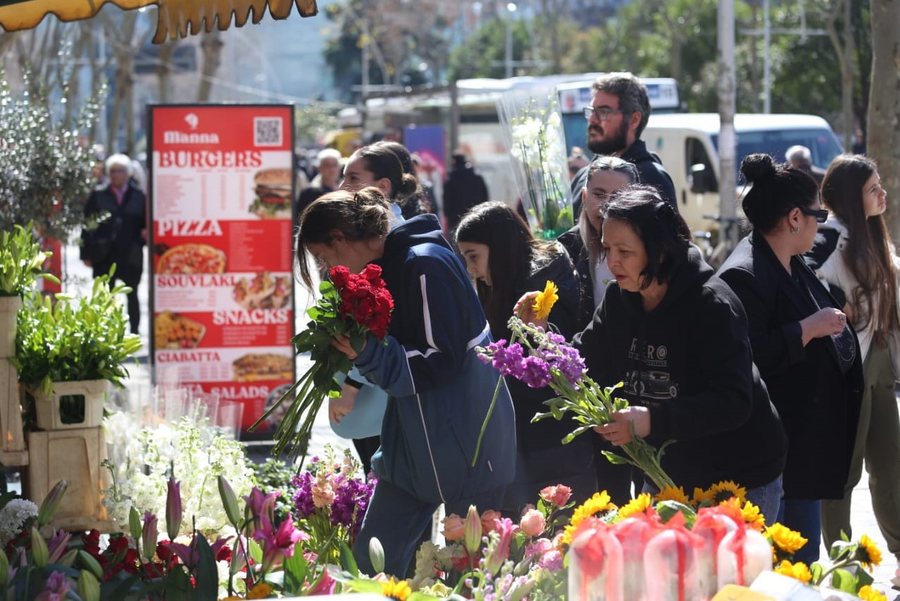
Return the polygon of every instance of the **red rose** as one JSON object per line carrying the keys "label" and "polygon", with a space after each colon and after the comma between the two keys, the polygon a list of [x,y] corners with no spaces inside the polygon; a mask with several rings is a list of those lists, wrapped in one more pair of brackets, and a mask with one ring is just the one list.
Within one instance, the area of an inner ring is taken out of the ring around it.
{"label": "red rose", "polygon": [[332,268],[329,272],[329,276],[332,282],[339,290],[346,286],[351,274],[346,266],[340,265]]}
{"label": "red rose", "polygon": [[384,284],[381,278],[382,270],[380,266],[373,264],[367,264],[360,275],[375,286],[383,286]]}

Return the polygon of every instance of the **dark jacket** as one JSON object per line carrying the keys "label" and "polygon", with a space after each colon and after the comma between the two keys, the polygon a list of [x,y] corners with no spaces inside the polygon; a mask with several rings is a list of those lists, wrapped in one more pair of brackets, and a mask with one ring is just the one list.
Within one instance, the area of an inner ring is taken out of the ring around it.
{"label": "dark jacket", "polygon": [[617,284],[610,285],[591,325],[576,338],[592,377],[604,386],[625,382],[619,394],[633,404],[645,405],[651,412],[651,432],[647,441],[657,446],[668,440],[676,441],[667,448],[661,465],[675,482],[688,491],[728,479],[750,488],[767,484],[781,475],[787,450],[785,433],[752,360],[746,317],[738,298],[701,258],[699,250],[691,246],[688,261],[673,273],[665,297],[653,311],[644,312],[639,294],[622,291]]}
{"label": "dark jacket", "polygon": [[471,208],[489,200],[487,187],[483,178],[475,172],[471,165],[466,163],[465,167],[455,167],[449,172],[448,179],[444,182],[443,195],[443,213],[446,220],[449,232],[453,232],[464,214]]}
{"label": "dark jacket", "polygon": [[[815,275],[798,256],[792,259],[792,271],[802,284],[795,282],[780,263],[762,235],[753,234],[741,241],[718,274],[734,291],[742,302],[748,317],[750,337],[754,358],[784,425],[790,445],[783,483],[786,499],[837,499],[843,497],[853,448],[863,387],[862,362],[856,335],[848,323],[842,347],[838,347],[830,337],[812,339],[804,348],[802,343],[800,321],[821,308],[809,295],[827,300],[831,306],[838,306]],[[838,348],[854,359],[847,361],[846,375],[838,359]]]}
{"label": "dark jacket", "polygon": [[450,502],[502,487],[512,480],[515,467],[516,445],[513,407],[506,387],[501,387],[496,406],[485,435],[475,468],[471,467],[477,439],[500,376],[496,370],[478,360],[474,347],[492,342],[487,321],[465,269],[444,238],[435,215],[422,215],[407,221],[388,233],[382,258],[375,262],[383,268],[383,277],[395,303],[388,335],[382,344],[370,336],[365,347],[354,363],[362,375],[388,393],[389,399],[382,426],[380,450],[372,457],[375,474],[422,500],[433,503]]}
{"label": "dark jacket", "polygon": [[109,213],[109,217],[92,230],[84,230],[82,234],[81,259],[91,261],[94,277],[108,273],[112,264],[116,263],[116,276],[130,286],[136,287],[140,281],[143,270],[143,246],[145,242],[141,232],[147,227],[146,199],[142,191],[134,184],[129,181],[121,206],[117,203],[115,194],[108,183],[92,191],[86,202],[84,213],[87,219],[95,218],[104,213]]}
{"label": "dark jacket", "polygon": [[576,276],[578,280],[580,293],[577,323],[579,329],[586,327],[591,321],[595,310],[594,287],[591,271],[589,254],[588,250],[584,245],[580,233],[578,223],[572,228],[563,234],[557,239],[567,250],[574,266]]}
{"label": "dark jacket", "polygon": [[[519,447],[526,452],[559,447],[563,438],[578,426],[569,419],[561,420],[547,419],[531,424],[532,417],[537,413],[547,412],[548,408],[543,402],[557,396],[549,387],[534,390],[515,378],[509,376],[506,380],[514,404]],[[526,292],[536,290],[543,290],[547,280],[553,281],[558,287],[558,300],[550,313],[548,321],[553,325],[557,332],[569,339],[578,331],[578,286],[568,254],[562,253],[534,272],[517,291],[517,298]]]}
{"label": "dark jacket", "polygon": [[[676,193],[672,179],[664,167],[659,156],[648,151],[644,140],[638,139],[619,157],[636,166],[640,179],[639,183],[656,187],[662,199],[668,203],[678,212]],[[571,191],[574,202],[574,214],[576,222],[581,208],[581,191],[587,183],[589,165],[580,169],[571,182]]]}
{"label": "dark jacket", "polygon": [[[830,224],[831,219],[824,224],[819,225],[813,248],[805,254],[803,258],[807,265],[814,271],[818,271],[825,263],[832,254],[837,250],[841,237],[841,232]],[[829,283],[825,283],[834,298],[839,308],[843,308],[847,303],[847,299],[846,292],[835,284]]]}

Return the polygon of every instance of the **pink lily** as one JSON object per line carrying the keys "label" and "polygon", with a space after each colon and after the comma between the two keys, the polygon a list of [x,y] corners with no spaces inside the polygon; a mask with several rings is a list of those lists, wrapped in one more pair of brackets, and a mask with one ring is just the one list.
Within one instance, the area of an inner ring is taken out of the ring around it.
{"label": "pink lily", "polygon": [[48,543],[49,555],[49,563],[57,563],[59,560],[66,551],[68,543],[71,538],[71,534],[63,530],[57,530]]}
{"label": "pink lily", "polygon": [[492,537],[485,563],[485,569],[490,573],[496,575],[509,556],[510,547],[513,536],[519,527],[508,518],[502,518],[495,521],[496,527],[495,531],[499,536],[495,542]]}
{"label": "pink lily", "polygon": [[309,540],[310,536],[306,533],[294,527],[292,519],[284,519],[276,530],[264,528],[258,529],[253,538],[262,543],[263,547],[263,572],[268,571],[280,557],[292,557],[296,542]]}
{"label": "pink lily", "polygon": [[173,478],[175,477],[170,477],[167,484],[166,519],[166,528],[169,539],[173,540],[177,537],[180,530],[182,519],[182,501],[180,493],[180,483]]}
{"label": "pink lily", "polygon": [[254,486],[249,496],[244,497],[251,512],[253,518],[253,522],[251,526],[251,533],[255,533],[259,529],[271,531],[273,528],[275,501],[281,495],[280,491],[276,491],[266,494]]}

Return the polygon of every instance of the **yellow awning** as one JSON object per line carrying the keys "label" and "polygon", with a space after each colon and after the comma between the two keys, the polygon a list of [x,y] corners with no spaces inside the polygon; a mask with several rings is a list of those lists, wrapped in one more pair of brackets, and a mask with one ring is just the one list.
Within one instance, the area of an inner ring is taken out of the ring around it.
{"label": "yellow awning", "polygon": [[267,9],[275,19],[284,19],[289,16],[295,3],[301,16],[308,17],[317,14],[316,0],[0,0],[0,27],[9,32],[35,28],[47,14],[53,14],[61,20],[69,21],[92,18],[107,1],[124,9],[133,9],[154,5],[158,6],[158,23],[153,42],[160,43],[166,40],[198,33],[202,30],[209,32],[216,26],[224,32],[234,20],[235,27],[241,27],[250,19],[254,24],[261,21]]}

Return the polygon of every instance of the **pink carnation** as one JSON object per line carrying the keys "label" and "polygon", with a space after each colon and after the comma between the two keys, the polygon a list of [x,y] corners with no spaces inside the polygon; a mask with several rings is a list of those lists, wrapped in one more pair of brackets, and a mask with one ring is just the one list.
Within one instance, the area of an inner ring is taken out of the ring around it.
{"label": "pink carnation", "polygon": [[531,537],[539,536],[544,530],[546,525],[544,515],[535,509],[530,509],[525,512],[520,521],[520,528],[525,534]]}

